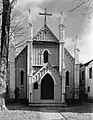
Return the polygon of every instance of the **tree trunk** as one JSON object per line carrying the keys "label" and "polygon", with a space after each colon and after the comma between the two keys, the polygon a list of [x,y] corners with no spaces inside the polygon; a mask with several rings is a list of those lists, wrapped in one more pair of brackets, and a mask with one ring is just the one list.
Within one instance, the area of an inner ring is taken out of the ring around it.
{"label": "tree trunk", "polygon": [[2,58],[1,59],[1,63],[0,70],[1,68],[0,75],[0,110],[6,110],[5,102],[5,98],[6,86],[7,79],[5,78],[7,78],[6,65],[6,59]]}
{"label": "tree trunk", "polygon": [[2,26],[1,31],[2,29],[1,36],[1,56],[0,67],[1,65],[0,70],[0,109],[2,110],[6,110],[5,102],[5,98],[4,96],[6,95],[4,95],[6,91],[7,74],[8,62],[8,55],[9,41],[9,37],[10,23],[10,17],[11,11],[10,0],[3,0],[3,7],[2,22]]}

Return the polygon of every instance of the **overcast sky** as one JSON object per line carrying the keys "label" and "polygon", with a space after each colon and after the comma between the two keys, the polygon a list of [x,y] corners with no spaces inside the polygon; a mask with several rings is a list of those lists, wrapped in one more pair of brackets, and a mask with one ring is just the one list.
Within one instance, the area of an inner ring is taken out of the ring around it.
{"label": "overcast sky", "polygon": [[48,13],[52,13],[52,17],[47,17],[47,23],[50,28],[55,34],[58,38],[58,30],[59,20],[60,12],[65,12],[66,17],[65,20],[65,24],[64,22],[66,29],[66,43],[65,45],[68,50],[72,55],[74,51],[74,46],[76,38],[76,36],[80,36],[78,38],[78,44],[80,51],[80,61],[85,63],[86,62],[92,59],[93,59],[93,25],[93,19],[92,19],[89,21],[83,16],[80,14],[84,11],[83,10],[82,8],[78,9],[75,11],[71,13],[68,12],[68,10],[72,8],[72,1],[74,0],[18,0],[17,5],[16,3],[15,9],[18,9],[24,16],[28,16],[28,9],[31,8],[32,20],[34,28],[34,36],[38,30],[42,27],[44,22],[44,18],[43,16],[39,16],[39,12],[44,12],[44,7],[46,7]]}

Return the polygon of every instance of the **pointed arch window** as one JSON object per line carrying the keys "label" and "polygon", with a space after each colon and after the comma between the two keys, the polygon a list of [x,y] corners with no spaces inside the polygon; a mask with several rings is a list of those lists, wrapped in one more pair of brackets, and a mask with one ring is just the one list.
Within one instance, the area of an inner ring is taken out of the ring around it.
{"label": "pointed arch window", "polygon": [[46,49],[43,54],[44,62],[45,63],[49,62],[48,61],[48,51]]}
{"label": "pointed arch window", "polygon": [[21,70],[21,85],[24,85],[24,72],[25,71]]}
{"label": "pointed arch window", "polygon": [[66,74],[66,86],[69,86],[69,71],[67,69]]}

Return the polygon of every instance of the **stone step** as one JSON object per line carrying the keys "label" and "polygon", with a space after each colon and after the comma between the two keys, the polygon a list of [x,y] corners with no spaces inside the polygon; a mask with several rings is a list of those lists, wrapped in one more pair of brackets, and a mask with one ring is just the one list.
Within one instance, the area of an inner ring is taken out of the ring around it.
{"label": "stone step", "polygon": [[33,107],[67,107],[67,104],[65,103],[29,103],[28,106]]}

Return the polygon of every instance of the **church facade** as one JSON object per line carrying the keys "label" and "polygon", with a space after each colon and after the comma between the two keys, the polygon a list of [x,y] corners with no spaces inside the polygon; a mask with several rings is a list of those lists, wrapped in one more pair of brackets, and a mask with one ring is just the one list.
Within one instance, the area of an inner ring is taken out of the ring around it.
{"label": "church facade", "polygon": [[[66,98],[67,99],[73,99],[74,95],[75,92],[79,90],[79,51],[76,47],[75,52],[75,58],[72,57],[72,56],[64,46],[65,42],[65,27],[63,23],[63,16],[61,12],[59,27],[59,39],[55,36],[48,26],[46,21],[44,25],[40,30],[34,37],[33,34],[33,25],[29,23],[29,29],[31,34],[30,38],[27,42],[27,44],[24,48],[15,59],[14,54],[14,47],[15,46],[11,45],[11,52],[10,58],[11,56],[10,63],[10,71],[9,90],[10,98],[15,98],[14,91],[16,87],[18,87],[20,92],[19,99],[27,99],[29,102],[29,104],[34,103],[65,103]],[[13,71],[12,68],[16,68]]]}

